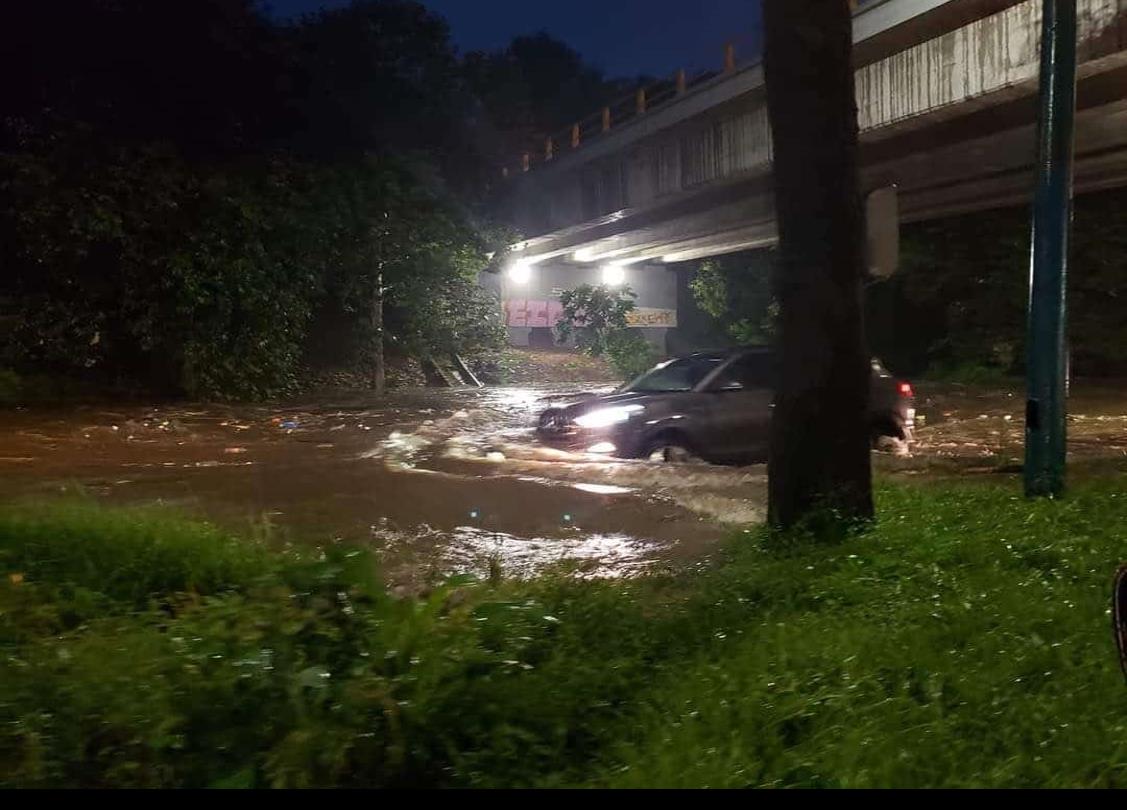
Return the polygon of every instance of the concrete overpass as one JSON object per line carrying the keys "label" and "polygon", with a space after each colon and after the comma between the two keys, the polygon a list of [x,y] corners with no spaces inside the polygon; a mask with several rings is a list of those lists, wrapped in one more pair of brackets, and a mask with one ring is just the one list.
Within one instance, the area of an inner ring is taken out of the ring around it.
{"label": "concrete overpass", "polygon": [[[514,260],[538,296],[551,294],[539,276],[583,282],[610,265],[640,292],[643,307],[653,271],[672,263],[769,245],[776,240],[771,182],[771,145],[762,68],[758,62],[739,63],[730,47],[724,54],[722,71],[694,79],[683,74],[632,100],[625,118],[620,110],[606,110],[547,141],[543,152],[518,158],[507,171],[510,218],[527,238],[514,247]],[[902,223],[1020,203],[1030,198],[1033,186],[1041,0],[871,0],[861,3],[854,16],[856,83],[863,189],[897,185]],[[1079,0],[1079,53],[1075,180],[1078,193],[1127,184],[1127,0]],[[502,298],[520,295],[519,283],[503,282]]]}

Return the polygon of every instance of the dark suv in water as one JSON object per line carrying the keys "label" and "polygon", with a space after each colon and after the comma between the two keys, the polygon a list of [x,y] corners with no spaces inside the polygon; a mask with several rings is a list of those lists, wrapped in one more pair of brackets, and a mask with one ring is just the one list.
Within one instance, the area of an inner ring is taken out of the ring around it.
{"label": "dark suv in water", "polygon": [[[697,457],[716,463],[742,463],[766,460],[775,381],[773,351],[763,348],[746,348],[699,352],[664,362],[613,393],[590,397],[565,407],[551,407],[540,415],[536,435],[546,443],[597,454],[667,461],[682,461]],[[874,361],[870,405],[870,422],[874,440],[885,435],[904,442],[910,440],[915,414],[911,385],[894,379]]]}

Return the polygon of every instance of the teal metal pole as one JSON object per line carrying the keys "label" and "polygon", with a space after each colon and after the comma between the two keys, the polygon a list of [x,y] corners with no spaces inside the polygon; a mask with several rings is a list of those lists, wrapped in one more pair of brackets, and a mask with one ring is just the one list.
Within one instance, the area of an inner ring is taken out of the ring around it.
{"label": "teal metal pole", "polygon": [[1027,390],[1024,482],[1027,496],[1055,496],[1064,492],[1066,435],[1066,286],[1069,235],[1072,212],[1072,174],[1076,62],[1076,0],[1044,0],[1041,41],[1037,179],[1033,210],[1027,333]]}

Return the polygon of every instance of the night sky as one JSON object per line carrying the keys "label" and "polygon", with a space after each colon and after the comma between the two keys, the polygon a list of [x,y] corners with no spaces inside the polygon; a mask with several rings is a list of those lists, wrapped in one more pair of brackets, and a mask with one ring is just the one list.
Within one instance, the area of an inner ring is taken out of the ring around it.
{"label": "night sky", "polygon": [[[578,50],[589,62],[603,69],[608,76],[666,75],[683,66],[689,69],[718,67],[722,59],[722,43],[733,39],[741,51],[753,47],[759,14],[759,0],[566,0],[560,3],[543,0],[421,0],[449,22],[454,42],[462,51],[501,48],[514,36],[544,30]],[[348,0],[268,0],[269,7],[280,17],[311,11],[323,5],[343,5]]]}

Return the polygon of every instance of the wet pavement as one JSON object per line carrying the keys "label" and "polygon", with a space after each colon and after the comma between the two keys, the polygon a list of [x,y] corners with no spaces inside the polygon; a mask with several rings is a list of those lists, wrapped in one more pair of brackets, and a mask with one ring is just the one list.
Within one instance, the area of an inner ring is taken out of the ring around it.
{"label": "wet pavement", "polygon": [[[539,446],[531,435],[537,413],[578,393],[610,390],[604,383],[473,389],[398,391],[379,401],[362,392],[328,394],[278,407],[213,405],[96,407],[4,412],[0,433],[0,484],[6,497],[47,496],[74,490],[114,503],[162,502],[277,542],[323,543],[336,540],[367,545],[376,550],[391,584],[408,589],[449,573],[500,571],[517,577],[558,565],[588,577],[627,575],[659,565],[697,561],[734,528],[763,520],[767,476],[763,466],[661,465],[567,453]],[[1021,458],[1022,398],[1016,391],[930,385],[917,393],[923,421],[910,457],[877,454],[877,469],[896,475],[1011,471]],[[1127,387],[1074,388],[1070,422],[1070,453],[1076,458],[1127,459]]]}

